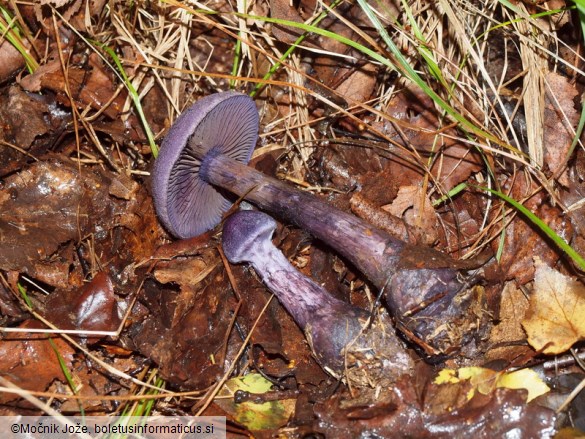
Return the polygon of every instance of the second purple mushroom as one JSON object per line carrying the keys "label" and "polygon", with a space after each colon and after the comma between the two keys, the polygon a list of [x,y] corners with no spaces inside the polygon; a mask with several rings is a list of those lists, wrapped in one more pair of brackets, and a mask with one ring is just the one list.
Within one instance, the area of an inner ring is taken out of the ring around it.
{"label": "second purple mushroom", "polygon": [[383,315],[374,322],[374,327],[367,329],[369,313],[336,298],[315,282],[297,270],[273,244],[271,239],[276,227],[274,219],[264,213],[255,211],[240,211],[230,216],[223,226],[223,250],[230,263],[249,262],[269,289],[273,292],[304,332],[313,353],[320,365],[331,374],[338,377],[345,375],[354,384],[368,385],[374,379],[395,380],[399,375],[411,373],[413,368],[412,361],[396,336],[391,323]]}

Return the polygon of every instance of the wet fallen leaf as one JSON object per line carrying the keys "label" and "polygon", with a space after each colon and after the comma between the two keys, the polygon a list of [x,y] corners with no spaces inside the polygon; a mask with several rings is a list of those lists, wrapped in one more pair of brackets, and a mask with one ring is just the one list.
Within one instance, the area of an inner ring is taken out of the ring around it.
{"label": "wet fallen leaf", "polygon": [[[548,241],[541,236],[530,221],[521,216],[516,216],[505,228],[505,237],[503,249],[498,248],[501,244],[498,239],[492,240],[492,249],[495,253],[501,250],[500,266],[506,280],[515,280],[519,286],[531,281],[534,277],[535,266],[533,260],[534,255],[539,255],[542,260],[552,265],[559,259],[559,253]],[[570,236],[572,232],[571,224],[563,218],[561,209],[556,206],[550,206],[542,193],[536,193],[537,184],[523,171],[507,179],[502,185],[506,192],[510,190],[510,196],[516,200],[522,200],[525,207],[529,209],[534,213],[558,234],[562,236]]]}
{"label": "wet fallen leaf", "polygon": [[[394,395],[392,402],[377,406],[372,406],[357,410],[340,407],[341,397],[339,393],[323,403],[316,404],[315,411],[318,418],[316,429],[329,437],[367,437],[374,430],[379,437],[390,438],[414,437],[419,438],[456,438],[468,437],[489,439],[509,437],[509,433],[513,431],[517,438],[549,438],[554,431],[555,416],[553,411],[533,403],[526,403],[525,392],[511,389],[497,389],[488,395],[477,394],[469,400],[463,397],[458,405],[446,409],[441,401],[437,401],[437,392],[447,386],[430,385],[425,394],[425,403],[420,402],[411,384],[400,381],[393,389]],[[466,390],[468,381],[449,386],[454,389],[461,385]],[[432,405],[438,402],[442,405],[437,409]]]}
{"label": "wet fallen leaf", "polygon": [[[57,337],[53,337],[53,347],[46,335],[37,333],[27,333],[26,328],[42,328],[40,322],[28,320],[19,325],[24,333],[12,334],[3,337],[0,347],[0,374],[9,378],[11,382],[27,390],[36,391],[44,391],[50,383],[57,379],[65,382],[65,378],[56,353],[55,349],[64,360],[64,364],[69,368],[73,358],[74,351],[67,343]],[[0,392],[0,402],[3,403],[20,397],[15,394]]]}
{"label": "wet fallen leaf", "polygon": [[25,270],[36,261],[50,257],[62,243],[79,237],[87,232],[89,223],[95,217],[88,212],[99,214],[100,210],[97,205],[91,205],[88,195],[99,191],[100,183],[99,179],[94,178],[92,173],[85,173],[83,180],[74,165],[68,161],[53,160],[34,164],[25,170],[6,179],[6,184],[0,192],[0,268],[6,269]]}
{"label": "wet fallen leaf", "polygon": [[528,369],[522,369],[517,371],[502,374],[497,381],[497,387],[501,387],[511,389],[526,389],[528,392],[527,403],[551,390],[535,371]]}
{"label": "wet fallen leaf", "polygon": [[547,354],[558,354],[566,351],[576,342],[585,338],[585,284],[566,276],[542,263],[540,260],[535,260],[536,272],[533,290],[527,315],[522,324],[528,336],[528,341],[532,347]]}
{"label": "wet fallen leaf", "polygon": [[[148,309],[148,316],[142,321],[137,323],[132,331],[134,344],[144,355],[149,357],[158,364],[161,374],[168,382],[184,388],[197,389],[205,388],[215,382],[222,373],[225,365],[232,361],[235,354],[230,348],[236,351],[241,341],[236,331],[230,331],[231,314],[235,306],[225,273],[216,269],[197,285],[190,284],[189,277],[196,274],[184,273],[185,283],[181,284],[180,291],[151,281],[145,282],[141,300]],[[230,336],[226,341],[226,335],[229,331]],[[227,340],[228,348],[224,348]]]}
{"label": "wet fallen leaf", "polygon": [[215,402],[238,422],[250,430],[255,431],[276,429],[285,425],[293,414],[296,400],[294,399],[287,399],[258,403],[247,401],[238,403],[233,399],[237,396],[237,392],[246,392],[252,394],[263,394],[271,390],[272,383],[259,374],[254,373],[241,377],[233,378],[227,381],[218,394],[219,397],[232,397],[228,399],[216,399]]}
{"label": "wet fallen leaf", "polygon": [[114,331],[118,329],[126,305],[117,302],[111,278],[105,272],[100,272],[88,283],[84,285],[79,289],[57,290],[50,295],[43,307],[42,313],[50,322],[63,329],[73,329],[87,331]]}
{"label": "wet fallen leaf", "polygon": [[9,290],[0,282],[0,325],[4,326],[10,323],[14,320],[17,321],[25,315],[26,311],[21,309],[18,302],[14,296],[10,294]]}
{"label": "wet fallen leaf", "polygon": [[[0,126],[0,140],[16,145],[19,149],[27,151],[34,155],[45,151],[47,147],[58,136],[69,121],[69,116],[60,113],[49,97],[43,95],[25,92],[18,86],[11,86],[5,94],[0,94],[0,118],[3,122]],[[0,164],[1,168],[0,175],[10,172],[10,168],[6,166],[12,156],[15,160],[24,158],[23,153],[1,143],[0,148]]]}
{"label": "wet fallen leaf", "polygon": [[450,369],[442,369],[435,380],[435,384],[457,384],[463,380],[469,380],[472,385],[471,389],[468,393],[467,398],[471,401],[476,391],[487,396],[497,388],[520,389],[524,389],[528,391],[527,402],[551,390],[542,380],[537,373],[529,369],[523,369],[512,372],[500,372],[485,368],[479,367],[464,367],[456,370]]}

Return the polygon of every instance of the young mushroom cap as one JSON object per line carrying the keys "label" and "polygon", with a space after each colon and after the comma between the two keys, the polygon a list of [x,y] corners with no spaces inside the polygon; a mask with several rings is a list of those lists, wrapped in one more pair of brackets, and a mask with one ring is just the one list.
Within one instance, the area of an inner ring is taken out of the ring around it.
{"label": "young mushroom cap", "polygon": [[232,205],[219,189],[209,184],[200,177],[201,157],[212,149],[242,163],[248,163],[257,140],[259,123],[258,112],[253,100],[246,95],[235,92],[225,92],[209,95],[199,100],[179,117],[170,129],[163,142],[159,156],[155,162],[152,174],[153,197],[158,215],[169,232],[180,238],[194,237],[212,228],[219,223],[224,212]]}
{"label": "young mushroom cap", "polygon": [[223,229],[223,239],[222,246],[227,259],[232,263],[237,263],[250,261],[253,255],[257,255],[261,243],[270,243],[273,234],[277,225],[275,220],[268,215],[253,211],[242,211],[237,214],[231,215],[225,223]]}

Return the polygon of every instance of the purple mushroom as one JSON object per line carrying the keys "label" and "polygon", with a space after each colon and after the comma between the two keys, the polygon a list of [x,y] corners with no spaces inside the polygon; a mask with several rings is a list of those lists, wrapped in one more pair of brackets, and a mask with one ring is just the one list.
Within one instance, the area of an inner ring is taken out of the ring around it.
{"label": "purple mushroom", "polygon": [[259,119],[255,103],[247,96],[232,91],[210,95],[203,98],[184,112],[175,122],[164,140],[162,148],[154,165],[152,185],[154,202],[159,218],[167,229],[174,235],[180,238],[187,238],[197,236],[219,224],[223,214],[232,204],[217,187],[212,186],[200,174],[202,159],[211,152],[228,157],[233,160],[246,164],[250,159],[257,140]]}
{"label": "purple mushroom", "polygon": [[154,203],[161,221],[172,234],[181,238],[193,237],[214,227],[231,204],[230,193],[242,197],[279,218],[303,228],[345,257],[382,292],[401,330],[430,356],[450,354],[471,338],[477,328],[477,318],[466,310],[477,294],[465,272],[475,265],[462,261],[457,261],[431,248],[409,245],[353,215],[339,210],[314,195],[297,189],[246,166],[257,140],[258,114],[254,103],[248,96],[235,92],[225,92],[202,98],[179,117],[166,136],[152,173]]}
{"label": "purple mushroom", "polygon": [[363,377],[355,378],[361,373],[375,374],[390,379],[412,371],[412,361],[397,338],[390,322],[382,316],[376,323],[385,327],[366,330],[369,314],[360,308],[351,305],[336,298],[315,282],[298,271],[272,243],[271,239],[277,223],[269,215],[256,211],[240,211],[230,216],[225,222],[223,229],[223,249],[228,260],[232,263],[249,262],[271,292],[272,291],[298,324],[304,331],[315,358],[324,369],[335,376],[342,376],[345,371],[355,384],[363,381]]}

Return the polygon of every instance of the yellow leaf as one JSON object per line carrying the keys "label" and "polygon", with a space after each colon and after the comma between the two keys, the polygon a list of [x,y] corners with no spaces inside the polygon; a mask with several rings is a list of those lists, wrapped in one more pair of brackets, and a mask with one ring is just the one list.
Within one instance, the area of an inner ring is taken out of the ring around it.
{"label": "yellow leaf", "polygon": [[459,377],[462,379],[469,379],[474,388],[482,394],[487,395],[495,388],[496,379],[498,372],[486,368],[478,367],[464,367],[459,369]]}
{"label": "yellow leaf", "polygon": [[[436,384],[456,384],[463,380],[469,380],[474,389],[486,396],[496,388],[525,389],[528,391],[528,395],[527,402],[549,391],[549,387],[541,380],[537,373],[529,369],[525,369],[513,372],[498,372],[490,369],[479,367],[464,367],[457,370],[447,369],[441,370],[433,382]],[[474,392],[469,392],[468,396],[468,400],[474,396]]]}
{"label": "yellow leaf", "polygon": [[537,259],[533,292],[530,298],[530,303],[528,311],[522,324],[528,336],[528,342],[534,348],[547,354],[558,354],[566,351],[576,342],[585,337],[585,285],[545,265]]}
{"label": "yellow leaf", "polygon": [[[218,398],[214,402],[232,416],[236,421],[245,426],[251,431],[266,430],[273,430],[286,425],[291,416],[294,411],[296,401],[293,399],[288,399],[256,403],[248,401],[240,403],[236,403],[233,398],[225,399]],[[254,394],[260,394],[268,392],[273,385],[261,375],[252,373],[242,377],[233,378],[227,381],[218,394],[220,396],[229,396],[233,397],[238,390],[248,392]]]}
{"label": "yellow leaf", "polygon": [[437,384],[455,384],[459,382],[460,380],[459,379],[456,375],[456,371],[452,369],[445,368],[440,371],[439,372],[438,376],[435,378],[434,383]]}
{"label": "yellow leaf", "polygon": [[511,389],[526,389],[528,392],[527,402],[543,394],[547,393],[550,389],[542,380],[536,372],[530,369],[522,369],[517,371],[502,374],[497,381],[497,387],[503,387]]}

